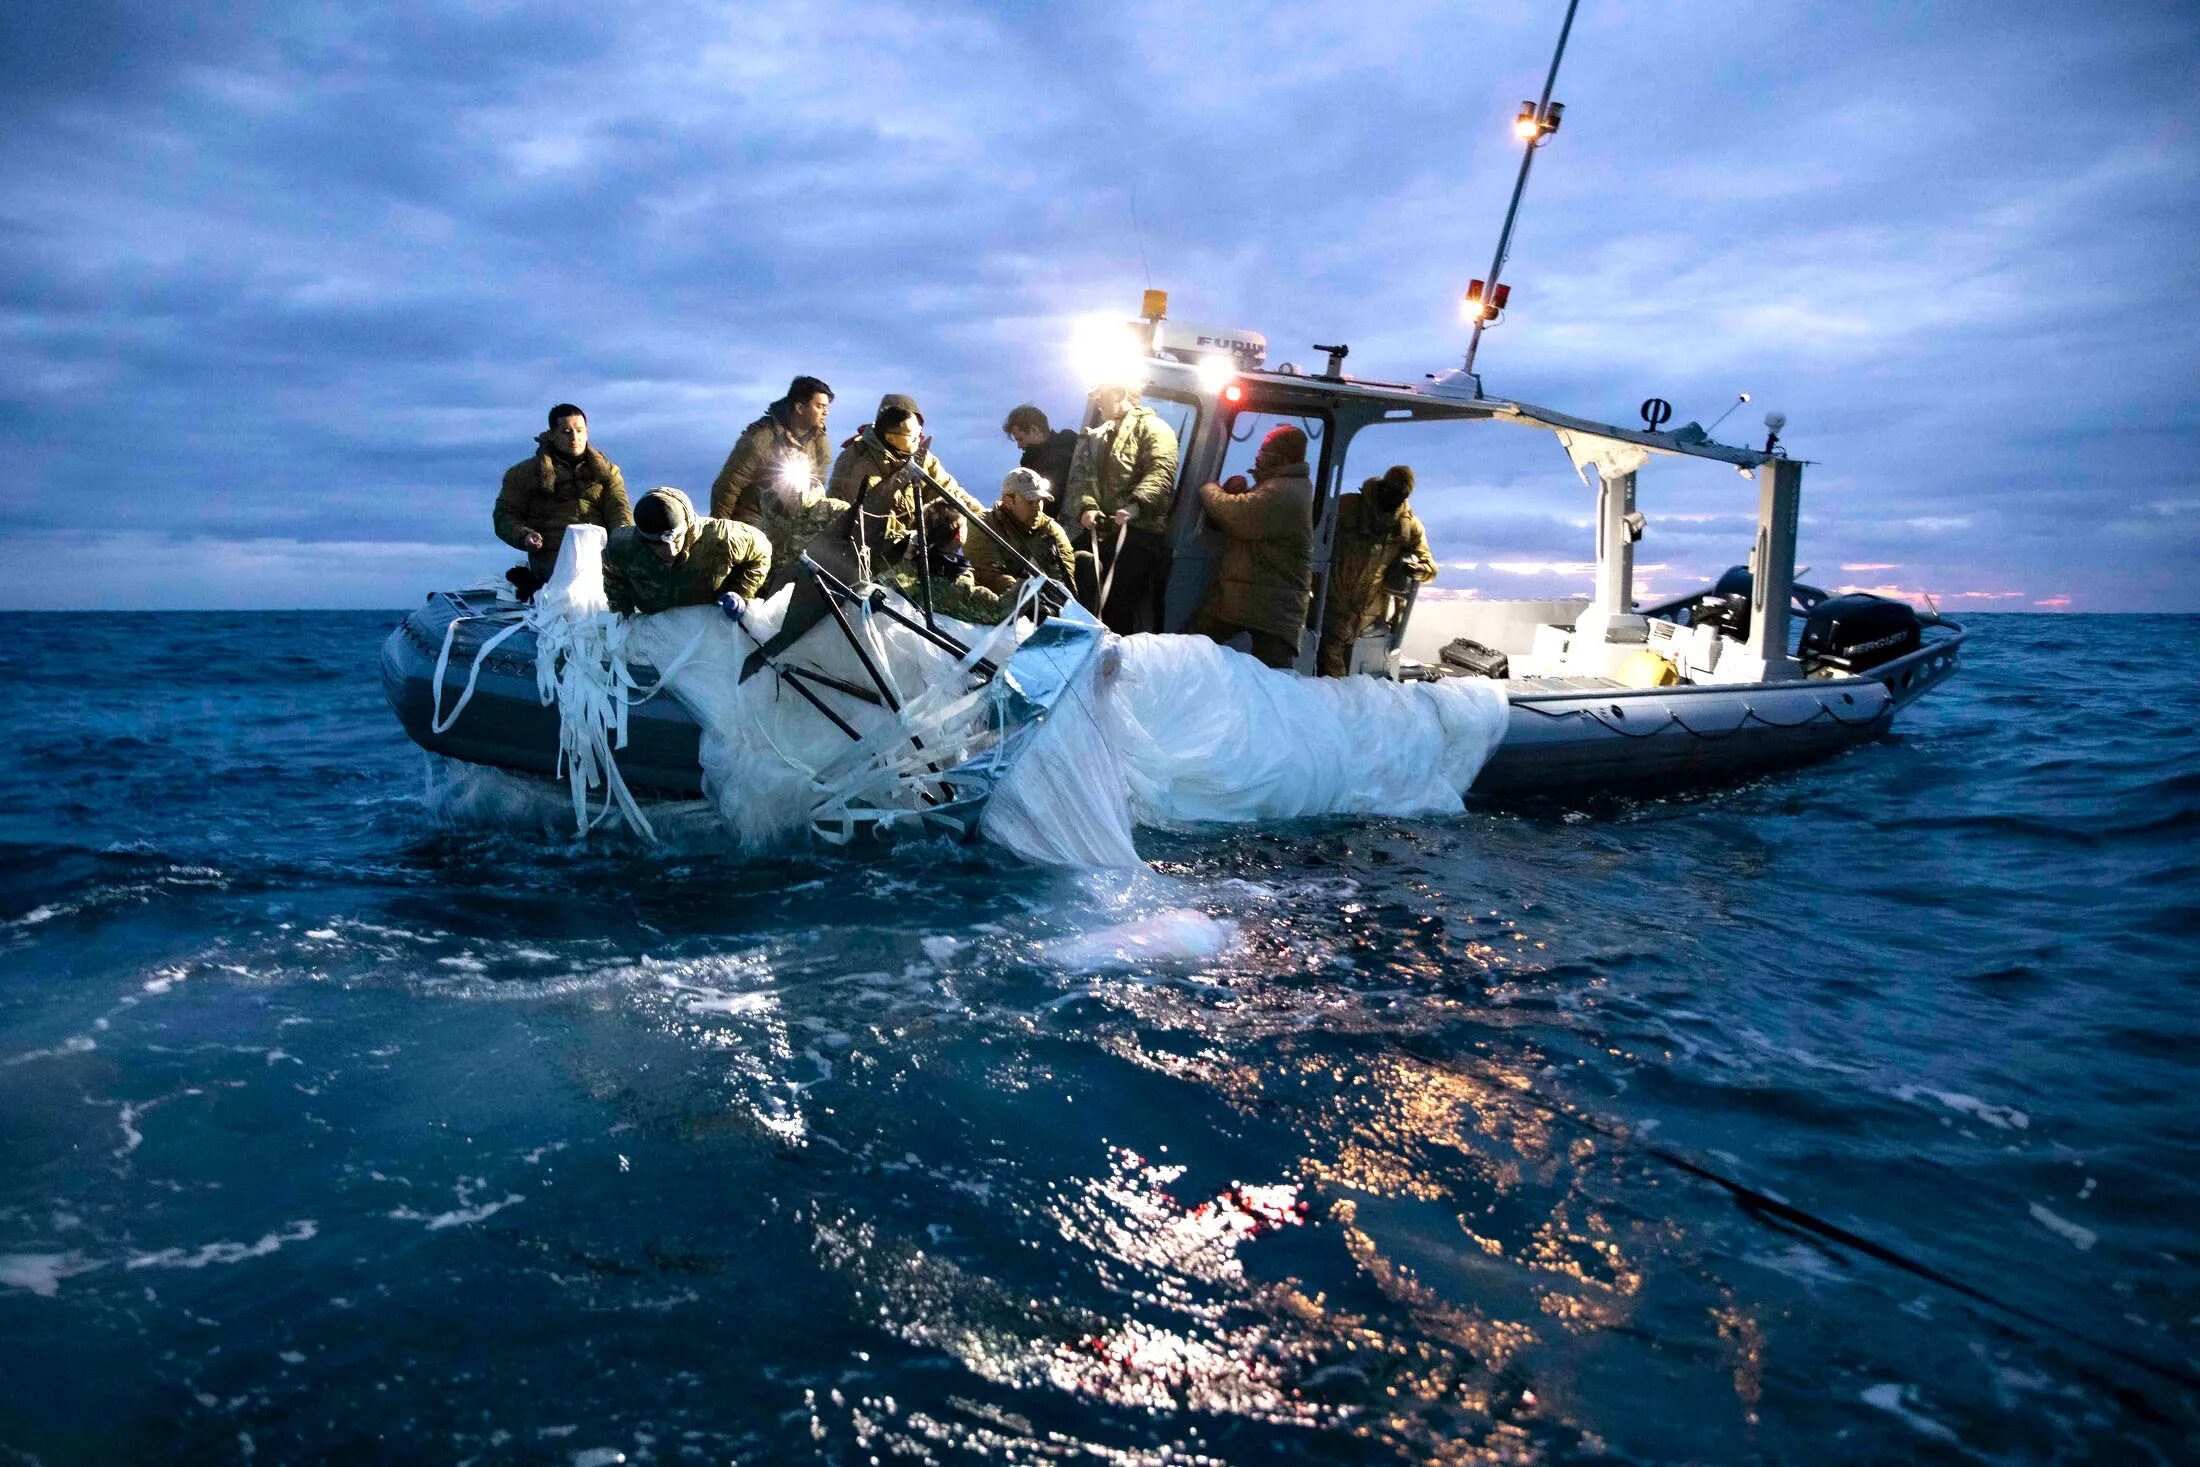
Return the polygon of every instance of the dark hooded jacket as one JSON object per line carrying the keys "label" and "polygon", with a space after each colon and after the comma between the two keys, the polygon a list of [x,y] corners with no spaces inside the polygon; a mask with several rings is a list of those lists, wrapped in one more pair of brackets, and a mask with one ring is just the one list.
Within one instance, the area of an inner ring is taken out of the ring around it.
{"label": "dark hooded jacket", "polygon": [[518,549],[527,550],[523,537],[531,529],[543,537],[543,549],[529,552],[531,566],[546,577],[554,566],[565,528],[574,524],[597,524],[609,531],[633,523],[621,470],[592,445],[577,458],[568,458],[550,449],[548,431],[537,436],[538,453],[505,471],[492,519],[497,538]]}
{"label": "dark hooded jacket", "polygon": [[791,408],[787,398],[772,402],[766,413],[743,430],[712,485],[711,516],[736,519],[753,524],[762,522],[762,509],[757,487],[770,476],[786,472],[790,464],[802,478],[799,488],[821,487],[827,479],[831,452],[823,430],[802,439],[791,427]]}
{"label": "dark hooded jacket", "polygon": [[1081,435],[1073,429],[1060,429],[1052,432],[1048,438],[1037,446],[1021,451],[1020,466],[1034,471],[1044,478],[1060,503],[1065,502],[1075,454]]}

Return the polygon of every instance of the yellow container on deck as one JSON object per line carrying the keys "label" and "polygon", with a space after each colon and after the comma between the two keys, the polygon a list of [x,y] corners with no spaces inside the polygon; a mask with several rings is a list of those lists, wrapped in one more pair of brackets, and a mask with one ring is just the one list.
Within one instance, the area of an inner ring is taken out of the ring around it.
{"label": "yellow container on deck", "polygon": [[1621,661],[1616,671],[1616,679],[1626,686],[1636,688],[1652,688],[1676,685],[1680,681],[1678,670],[1672,661],[1647,647],[1641,647],[1627,654]]}

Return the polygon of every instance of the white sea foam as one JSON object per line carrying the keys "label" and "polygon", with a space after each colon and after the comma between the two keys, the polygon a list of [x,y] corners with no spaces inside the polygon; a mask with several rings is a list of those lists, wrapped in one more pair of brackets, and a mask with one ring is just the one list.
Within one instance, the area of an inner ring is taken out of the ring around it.
{"label": "white sea foam", "polygon": [[457,1226],[466,1226],[483,1220],[508,1207],[524,1201],[524,1194],[510,1193],[496,1201],[476,1204],[472,1199],[485,1184],[482,1178],[467,1178],[455,1183],[458,1207],[438,1213],[429,1213],[407,1207],[401,1207],[386,1214],[391,1219],[422,1222],[428,1231],[438,1231]]}
{"label": "white sea foam", "polygon": [[1745,1261],[1809,1283],[1843,1285],[1850,1281],[1838,1265],[1821,1248],[1795,1243],[1777,1254],[1757,1253],[1745,1254]]}
{"label": "white sea foam", "polygon": [[747,1015],[765,1013],[777,1007],[778,999],[767,991],[729,994],[701,994],[686,998],[685,1005],[690,1013],[699,1014]]}
{"label": "white sea foam", "polygon": [[1867,1404],[1893,1415],[1921,1434],[1933,1439],[1953,1443],[1959,1440],[1956,1433],[1941,1423],[1912,1408],[1911,1402],[1915,1400],[1915,1389],[1895,1383],[1884,1383],[1871,1386],[1861,1393],[1861,1397]]}
{"label": "white sea foam", "polygon": [[228,1265],[272,1254],[288,1243],[310,1240],[317,1234],[317,1223],[312,1220],[298,1220],[249,1244],[226,1241],[209,1243],[192,1250],[172,1248],[130,1256],[125,1265],[126,1269],[161,1268],[199,1269],[213,1265]]}
{"label": "white sea foam", "polygon": [[144,1142],[144,1136],[135,1123],[142,1111],[141,1107],[125,1102],[119,1108],[118,1123],[124,1141],[114,1154],[120,1156],[133,1152]]}
{"label": "white sea foam", "polygon": [[1195,962],[1217,957],[1237,944],[1239,925],[1189,908],[1174,908],[1124,923],[1109,926],[1042,944],[1038,954],[1047,964],[1073,972],[1088,972],[1171,963]]}
{"label": "white sea foam", "polygon": [[[559,841],[575,838],[571,798],[564,786],[546,780],[424,753],[426,775],[423,802],[436,821],[447,828],[490,829]],[[724,836],[707,801],[660,801],[647,805],[648,818],[658,838],[677,848],[711,848],[725,845]],[[616,807],[591,835],[621,837],[627,833]]]}
{"label": "white sea foam", "polygon": [[392,1219],[423,1222],[429,1232],[479,1222],[511,1205],[515,1205],[524,1200],[523,1194],[509,1194],[499,1201],[454,1209],[435,1214],[427,1214],[408,1208],[399,1208],[387,1214]]}
{"label": "white sea foam", "polygon": [[73,1251],[59,1253],[27,1253],[0,1255],[0,1287],[25,1290],[40,1297],[54,1297],[63,1279],[104,1266],[102,1261],[86,1259],[82,1253]]}
{"label": "white sea foam", "polygon": [[1899,1099],[1913,1103],[1922,1098],[1928,1098],[1951,1110],[1967,1115],[1993,1128],[2008,1131],[2021,1131],[2029,1128],[2029,1116],[2018,1108],[1993,1105],[1970,1095],[1918,1086],[1902,1085],[1891,1092]]}
{"label": "white sea foam", "polygon": [[2033,1219],[2081,1251],[2086,1251],[2095,1246],[2098,1236],[2095,1231],[2061,1217],[2041,1204],[2031,1203],[2028,1210]]}
{"label": "white sea foam", "polygon": [[71,1036],[57,1046],[32,1050],[0,1060],[0,1068],[8,1068],[43,1059],[76,1055],[91,1052],[97,1048],[96,1041],[87,1036]]}

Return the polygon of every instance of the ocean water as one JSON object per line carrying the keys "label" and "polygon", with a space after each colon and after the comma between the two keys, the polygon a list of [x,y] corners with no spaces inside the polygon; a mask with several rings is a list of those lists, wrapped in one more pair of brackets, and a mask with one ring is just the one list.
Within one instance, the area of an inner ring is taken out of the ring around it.
{"label": "ocean water", "polygon": [[0,616],[9,751],[0,784],[0,1462],[931,1462],[2186,1461],[2200,1453],[2200,715],[2194,618],[1981,617],[1964,675],[1903,717],[1897,736],[1818,767],[1696,794],[1145,837],[1146,874],[1043,872],[944,844],[744,863],[705,848],[572,842],[455,812],[381,703],[374,658],[394,614]]}

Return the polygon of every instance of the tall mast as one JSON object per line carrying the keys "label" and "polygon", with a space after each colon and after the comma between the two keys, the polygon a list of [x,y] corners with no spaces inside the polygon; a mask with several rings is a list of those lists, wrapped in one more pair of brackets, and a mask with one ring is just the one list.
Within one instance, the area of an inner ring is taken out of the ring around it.
{"label": "tall mast", "polygon": [[1467,303],[1474,314],[1472,333],[1463,368],[1471,375],[1483,331],[1496,315],[1499,278],[1509,251],[1509,244],[1523,193],[1538,147],[1558,128],[1564,104],[1554,107],[1550,97],[1580,0],[1570,0],[1540,99],[1534,103],[1525,103],[1514,128],[1524,143],[1524,153],[1489,274],[1478,295],[1470,292]]}

